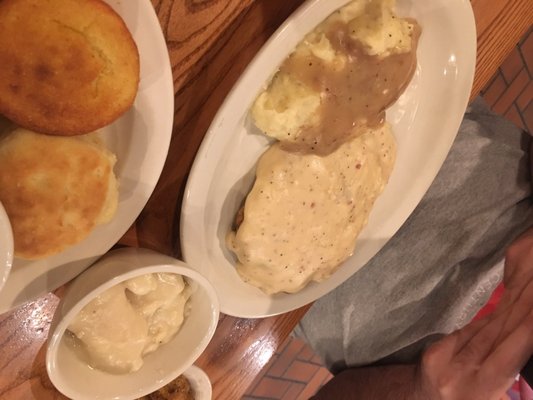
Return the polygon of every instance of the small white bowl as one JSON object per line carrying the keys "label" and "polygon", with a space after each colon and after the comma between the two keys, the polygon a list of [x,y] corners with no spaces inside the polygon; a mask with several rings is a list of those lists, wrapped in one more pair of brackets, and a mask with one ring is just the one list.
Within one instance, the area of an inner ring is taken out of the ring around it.
{"label": "small white bowl", "polygon": [[2,204],[0,202],[0,292],[7,280],[12,267],[14,248],[13,235],[11,225],[8,217]]}
{"label": "small white bowl", "polygon": [[[121,399],[135,399],[157,390],[171,381],[188,369],[206,348],[215,331],[219,316],[219,306],[215,291],[209,282],[201,275],[176,259],[147,250],[128,248],[111,252],[79,276],[69,287],[58,307],[50,328],[46,360],[47,372],[54,386],[65,395],[76,400]],[[191,311],[175,337],[155,351],[144,358],[144,364],[140,370],[129,374],[115,375],[91,368],[77,356],[71,346],[67,345],[64,335],[68,326],[85,305],[109,288],[125,280],[138,276],[158,272],[177,273],[198,284],[190,299]]]}

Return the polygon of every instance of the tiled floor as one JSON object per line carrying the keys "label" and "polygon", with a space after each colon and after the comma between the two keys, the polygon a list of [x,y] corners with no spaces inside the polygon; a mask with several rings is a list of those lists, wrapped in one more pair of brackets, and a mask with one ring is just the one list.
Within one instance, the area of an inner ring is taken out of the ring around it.
{"label": "tiled floor", "polygon": [[332,377],[329,371],[324,367],[320,359],[305,342],[296,338],[289,337],[289,338],[265,367],[260,375],[252,385],[242,400],[255,400],[259,399],[264,400],[307,400],[311,396],[324,384]]}
{"label": "tiled floor", "polygon": [[[331,378],[331,374],[324,368],[320,359],[316,356],[308,345],[299,339],[289,338],[274,356],[251,386],[242,400],[307,400],[325,383]],[[498,72],[486,88],[482,91],[482,95],[494,111],[505,116],[523,129],[533,132],[533,34],[531,29],[524,37],[502,65]]]}
{"label": "tiled floor", "polygon": [[524,37],[518,45],[504,62],[497,73],[486,88],[482,92],[483,96],[495,112],[503,115],[522,128],[527,130],[533,132],[533,46],[533,33],[531,29]]}

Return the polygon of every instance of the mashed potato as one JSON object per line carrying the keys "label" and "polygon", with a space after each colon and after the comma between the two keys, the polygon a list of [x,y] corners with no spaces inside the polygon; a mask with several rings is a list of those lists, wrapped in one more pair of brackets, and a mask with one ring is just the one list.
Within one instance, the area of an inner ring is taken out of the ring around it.
{"label": "mashed potato", "polygon": [[318,122],[318,115],[316,112],[320,106],[321,98],[320,94],[314,91],[302,83],[292,79],[285,75],[277,75],[273,80],[268,91],[261,93],[254,104],[252,111],[253,117],[257,126],[270,136],[279,140],[296,141],[301,128],[304,124],[316,125]]}
{"label": "mashed potato", "polygon": [[178,331],[189,312],[187,303],[191,295],[192,289],[179,274],[160,273],[145,275],[128,280],[109,289],[85,306],[67,329],[81,342],[81,347],[87,355],[90,366],[112,373],[126,373],[138,370],[143,364],[143,356],[156,350],[160,345],[168,342]]}
{"label": "mashed potato", "polygon": [[238,257],[237,271],[242,279],[269,294],[280,292],[298,292],[310,281],[319,282],[329,277],[340,264],[352,254],[357,236],[366,224],[373,204],[386,185],[395,160],[395,142],[389,125],[385,124],[379,129],[371,130],[343,145],[326,157],[314,155],[300,155],[285,151],[277,144],[265,152],[258,163],[255,183],[246,200],[243,221],[236,232],[231,232],[227,239],[229,247]]}
{"label": "mashed potato", "polygon": [[372,0],[365,1],[363,6],[359,1],[352,2],[343,12],[342,9],[339,16],[333,15],[333,19],[338,18],[348,23],[351,30],[351,37],[364,45],[366,53],[373,56],[386,57],[392,54],[405,53],[410,51],[412,47],[412,32],[414,28],[414,22],[407,19],[397,17],[393,11],[395,7],[395,0]]}
{"label": "mashed potato", "polygon": [[[410,81],[413,70],[409,66],[410,56],[406,57],[408,69],[394,68],[402,63],[388,57],[411,52],[416,38],[416,22],[396,17],[393,12],[394,0],[355,0],[329,17],[313,31],[307,35],[281,67],[267,88],[258,96],[251,109],[251,114],[258,128],[267,135],[285,143],[301,143],[309,130],[317,130],[339,119],[329,111],[337,109],[339,113],[344,113],[343,109],[330,104],[338,99],[365,99],[352,107],[353,119],[333,129],[340,134],[355,125],[364,125],[369,121],[362,116],[369,112],[363,107],[369,102],[375,106],[370,111],[375,114],[379,114],[394,101],[406,82]],[[380,60],[391,65],[385,69],[384,81],[389,83],[381,90],[390,92],[382,97],[380,92],[375,93],[366,86],[374,76]],[[306,151],[315,152],[315,142],[320,146],[320,137],[312,133]],[[339,140],[335,145],[331,146],[325,152],[333,151],[343,140]],[[343,89],[350,90],[349,94],[338,93]],[[350,38],[351,42],[347,44],[346,35]],[[307,66],[314,70],[305,72]]]}

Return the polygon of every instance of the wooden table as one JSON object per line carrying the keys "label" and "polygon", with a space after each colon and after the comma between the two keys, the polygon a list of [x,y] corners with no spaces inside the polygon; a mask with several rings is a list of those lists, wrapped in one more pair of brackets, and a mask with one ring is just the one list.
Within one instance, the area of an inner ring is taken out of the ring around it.
{"label": "wooden table", "polygon": [[[166,37],[171,59],[176,97],[174,130],[168,158],[160,180],[151,199],[135,224],[120,242],[125,245],[142,246],[180,257],[178,232],[180,207],[188,172],[202,139],[222,101],[243,70],[264,42],[303,0],[152,0]],[[215,399],[230,400],[239,399],[278,346],[283,342],[306,311],[306,307],[288,314],[261,320],[247,320],[222,316],[214,339],[197,363],[212,379]],[[43,400],[64,398],[51,385],[44,366],[45,342],[50,322],[58,301],[57,292],[42,297],[0,316],[0,399],[34,399]],[[474,98],[487,83],[506,56],[533,22],[533,11],[530,0],[472,0],[477,22],[478,44],[478,62],[472,94]]]}

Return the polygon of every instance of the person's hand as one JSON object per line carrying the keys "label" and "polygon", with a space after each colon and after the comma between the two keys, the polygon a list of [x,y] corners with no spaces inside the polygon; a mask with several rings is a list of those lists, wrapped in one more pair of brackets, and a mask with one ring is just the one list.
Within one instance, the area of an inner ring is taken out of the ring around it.
{"label": "person's hand", "polygon": [[446,337],[429,348],[423,356],[418,377],[418,398],[426,400],[498,400],[506,398],[505,391],[511,387],[516,376],[533,352],[533,230],[529,230],[512,244],[507,251],[505,265],[504,282],[506,290],[494,313],[483,319],[472,323]]}

